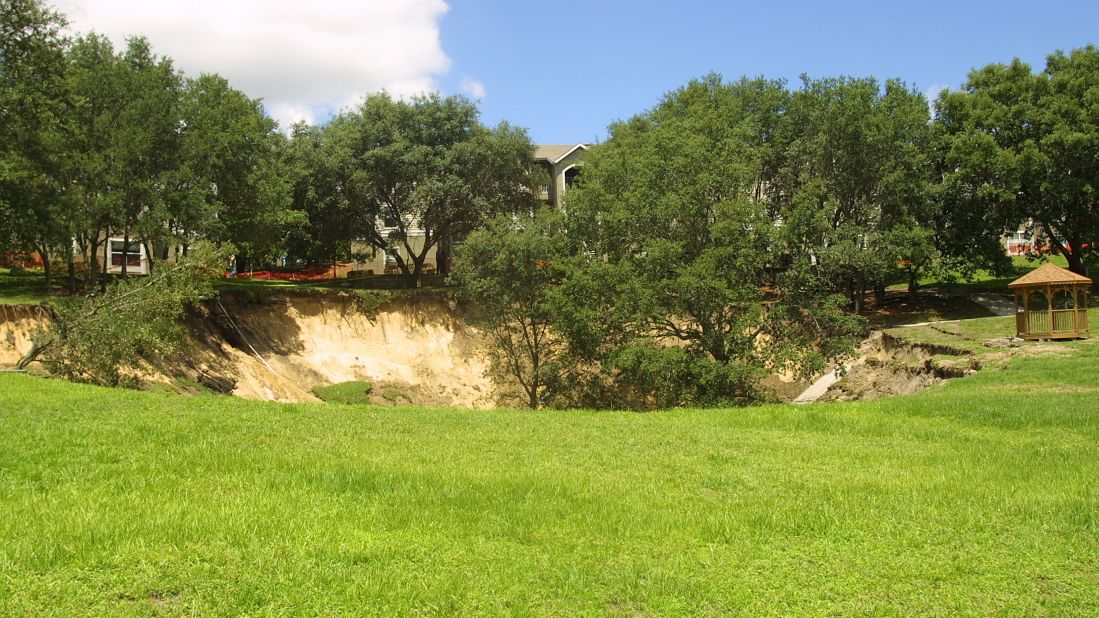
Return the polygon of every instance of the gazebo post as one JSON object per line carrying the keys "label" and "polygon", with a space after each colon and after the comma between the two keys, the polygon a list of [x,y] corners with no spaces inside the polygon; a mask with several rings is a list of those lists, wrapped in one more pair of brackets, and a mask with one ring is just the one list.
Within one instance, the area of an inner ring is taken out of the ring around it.
{"label": "gazebo post", "polygon": [[1048,335],[1052,336],[1055,330],[1054,326],[1053,295],[1053,288],[1051,284],[1047,284],[1046,288],[1047,308],[1047,323]]}

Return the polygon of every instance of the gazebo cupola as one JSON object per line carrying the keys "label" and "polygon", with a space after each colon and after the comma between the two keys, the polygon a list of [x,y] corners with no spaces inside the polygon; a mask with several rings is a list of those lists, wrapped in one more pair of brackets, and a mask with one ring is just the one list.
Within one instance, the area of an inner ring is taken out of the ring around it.
{"label": "gazebo cupola", "polygon": [[1087,295],[1093,280],[1050,263],[1047,263],[1009,284],[1009,288],[1015,293],[1017,336],[1024,339],[1067,339],[1088,337]]}

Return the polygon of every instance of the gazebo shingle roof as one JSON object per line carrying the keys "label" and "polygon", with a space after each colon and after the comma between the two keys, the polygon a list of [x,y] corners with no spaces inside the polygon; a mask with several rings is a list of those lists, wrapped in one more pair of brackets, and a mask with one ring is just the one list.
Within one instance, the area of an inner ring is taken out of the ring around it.
{"label": "gazebo shingle roof", "polygon": [[1090,284],[1093,280],[1050,263],[1046,263],[1009,284],[1009,288],[1025,287],[1038,285],[1081,284]]}

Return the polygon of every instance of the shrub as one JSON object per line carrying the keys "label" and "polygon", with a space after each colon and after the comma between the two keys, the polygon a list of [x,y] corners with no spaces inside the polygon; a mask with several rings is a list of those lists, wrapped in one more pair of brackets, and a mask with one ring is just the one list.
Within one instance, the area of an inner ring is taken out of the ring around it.
{"label": "shrub", "polygon": [[369,397],[373,387],[372,383],[368,381],[350,381],[324,386],[320,386],[313,389],[314,395],[327,403],[352,404],[366,404],[370,402]]}

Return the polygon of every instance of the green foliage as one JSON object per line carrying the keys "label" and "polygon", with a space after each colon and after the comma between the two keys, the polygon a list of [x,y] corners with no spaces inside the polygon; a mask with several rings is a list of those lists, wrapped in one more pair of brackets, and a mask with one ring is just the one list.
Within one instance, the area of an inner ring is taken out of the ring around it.
{"label": "green foliage", "polygon": [[[32,250],[46,258],[50,247],[65,243],[67,235],[63,225],[65,181],[62,171],[67,140],[65,81],[64,37],[61,32],[66,23],[63,17],[38,0],[0,0],[0,250]],[[46,290],[50,287],[48,268]]]}
{"label": "green foliage", "polygon": [[69,51],[74,118],[78,127],[72,146],[73,216],[70,227],[87,264],[94,264],[109,235],[121,235],[145,241],[151,260],[166,259],[168,242],[186,246],[196,238],[217,242],[233,242],[251,255],[268,255],[285,240],[286,228],[301,218],[288,210],[290,186],[285,182],[281,152],[285,141],[276,131],[276,123],[265,116],[260,103],[231,88],[221,76],[207,74],[187,81],[174,70],[169,59],[155,56],[145,39],[131,38],[125,51],[116,53],[107,38],[92,34],[77,39]]}
{"label": "green foliage", "polygon": [[313,389],[313,394],[325,402],[353,405],[369,404],[373,383],[366,381],[350,381],[324,386],[318,386]]}
{"label": "green foliage", "polygon": [[586,362],[599,364],[615,381],[619,404],[640,407],[751,402],[761,398],[757,383],[765,372],[787,370],[809,374],[850,349],[860,323],[842,314],[841,299],[832,297],[806,253],[788,251],[791,227],[778,224],[774,202],[766,198],[768,172],[776,156],[771,140],[787,99],[783,84],[752,79],[726,84],[713,75],[668,95],[656,109],[611,127],[611,139],[587,152],[583,182],[567,196],[570,234],[594,256],[604,256],[604,263],[574,272],[562,286],[558,327]]}
{"label": "green foliage", "polygon": [[[283,140],[258,101],[248,99],[214,74],[186,81],[166,57],[156,55],[145,38],[133,37],[117,52],[106,37],[90,33],[70,40],[60,35],[65,19],[34,0],[4,0],[0,5],[0,219],[0,248],[35,251],[46,264],[46,289],[51,288],[51,260],[69,265],[70,289],[77,292],[76,263],[99,264],[111,235],[144,243],[151,265],[168,257],[170,243],[185,246],[197,238],[217,242],[234,241],[253,254],[271,254],[285,239],[287,227],[301,221],[300,214],[287,211],[289,191],[282,158]],[[84,289],[95,287],[98,268],[86,267]]]}
{"label": "green foliage", "polygon": [[944,179],[941,192],[946,218],[943,240],[954,254],[980,265],[1003,266],[998,237],[1025,227],[1038,234],[1051,248],[1065,257],[1072,271],[1085,275],[1091,249],[1099,239],[1099,218],[1096,214],[1099,191],[1099,114],[1095,114],[1095,101],[1099,94],[1099,49],[1089,45],[1066,54],[1059,51],[1048,56],[1045,69],[1037,74],[1018,58],[1008,65],[994,64],[972,71],[962,90],[944,91],[936,103],[941,171]]}
{"label": "green foliage", "polygon": [[533,215],[501,216],[490,221],[483,229],[473,232],[463,243],[453,277],[461,287],[461,296],[468,306],[467,318],[487,335],[492,343],[489,351],[496,373],[513,377],[522,389],[529,407],[536,409],[554,400],[576,369],[572,359],[568,357],[566,345],[553,331],[555,287],[561,283],[571,263],[561,215],[544,208]]}
{"label": "green foliage", "polygon": [[96,294],[72,297],[56,304],[53,318],[46,329],[36,334],[33,347],[20,363],[22,368],[34,360],[41,360],[52,373],[73,380],[97,384],[133,386],[139,381],[140,360],[162,355],[171,351],[181,342],[184,333],[178,323],[187,305],[212,293],[214,278],[222,271],[233,249],[229,245],[218,250],[202,244],[175,265],[163,268],[149,277],[124,279]]}
{"label": "green foliage", "polygon": [[179,237],[198,236],[216,242],[231,242],[251,256],[267,257],[280,247],[288,228],[302,220],[301,213],[289,211],[290,191],[282,158],[286,140],[277,131],[277,123],[265,115],[261,102],[233,89],[224,78],[209,73],[185,82],[180,98],[181,129],[178,166],[169,176],[175,203],[171,219]]}
{"label": "green foliage", "polygon": [[790,253],[811,256],[819,266],[821,275],[836,288],[848,288],[855,311],[861,313],[865,290],[871,283],[881,285],[901,260],[918,271],[931,263],[925,245],[915,239],[930,235],[936,213],[928,197],[931,176],[929,115],[925,97],[897,81],[888,81],[883,88],[872,78],[804,79],[802,88],[793,94],[776,136],[777,172],[768,190],[786,226]]}
{"label": "green foliage", "polygon": [[[295,194],[296,208],[317,217],[315,230],[303,240],[314,243],[313,251],[331,242],[349,245],[352,240],[362,240],[375,250],[385,252],[395,260],[411,287],[416,287],[428,252],[437,249],[443,253],[439,262],[445,268],[451,245],[498,213],[529,211],[535,203],[533,147],[525,131],[504,123],[492,129],[480,124],[476,105],[461,97],[425,96],[405,103],[384,93],[368,96],[358,108],[340,114],[323,129],[296,129],[294,137],[297,175]],[[412,230],[423,230],[422,242],[412,240]],[[327,239],[317,248],[318,238]]]}

